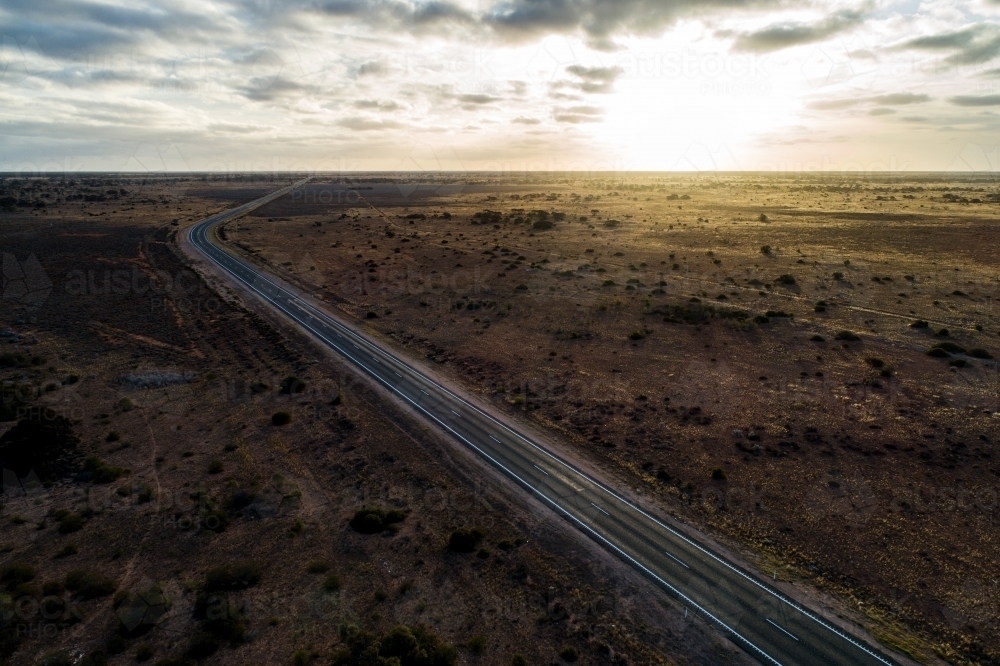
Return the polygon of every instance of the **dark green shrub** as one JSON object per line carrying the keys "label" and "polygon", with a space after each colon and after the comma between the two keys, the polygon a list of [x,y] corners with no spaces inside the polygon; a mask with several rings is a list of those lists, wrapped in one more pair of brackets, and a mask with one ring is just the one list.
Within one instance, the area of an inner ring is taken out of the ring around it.
{"label": "dark green shrub", "polygon": [[304,382],[295,376],[287,376],[280,384],[281,393],[288,394],[297,394],[302,392],[305,390],[306,386]]}
{"label": "dark green shrub", "polygon": [[102,649],[97,649],[86,654],[80,663],[80,666],[107,666],[108,662],[107,654]]}
{"label": "dark green shrub", "polygon": [[989,352],[984,349],[980,348],[973,348],[968,351],[968,355],[974,358],[983,359],[993,359],[993,356]]}
{"label": "dark green shrub", "polygon": [[967,351],[956,343],[949,341],[934,344],[932,348],[942,349],[947,352],[952,353],[964,353]]}
{"label": "dark green shrub", "polygon": [[391,510],[387,512],[377,507],[366,507],[357,511],[349,522],[350,527],[359,533],[368,534],[375,534],[390,528],[394,524],[402,522],[406,516],[402,511],[396,510]]}
{"label": "dark green shrub", "polygon": [[791,286],[796,284],[796,280],[794,276],[790,274],[781,274],[776,280],[777,283],[782,285]]}
{"label": "dark green shrub", "polygon": [[570,646],[566,646],[560,650],[559,654],[562,659],[567,662],[571,663],[577,661],[579,657],[579,651],[574,647]]}
{"label": "dark green shrub", "polygon": [[476,529],[471,530],[465,529],[457,529],[449,536],[448,549],[454,552],[461,553],[473,553],[484,536],[480,530]]}
{"label": "dark green shrub", "polygon": [[83,519],[79,514],[73,513],[68,513],[60,520],[58,529],[59,533],[65,535],[78,531],[82,528],[84,523]]}
{"label": "dark green shrub", "polygon": [[523,655],[519,654],[514,654],[511,659],[510,666],[528,666],[528,661]]}
{"label": "dark green shrub", "polygon": [[218,474],[222,472],[224,468],[222,461],[216,459],[211,461],[208,466],[207,470],[209,474]]}
{"label": "dark green shrub", "polygon": [[772,250],[771,246],[767,245],[763,245],[760,249],[760,252],[765,255],[770,255]]}
{"label": "dark green shrub", "polygon": [[122,438],[119,433],[115,431],[110,431],[104,440],[107,442],[114,442],[118,441]]}
{"label": "dark green shrub", "polygon": [[484,636],[480,635],[475,635],[466,640],[465,645],[473,654],[480,655],[485,649],[487,642]]}
{"label": "dark green shrub", "polygon": [[272,425],[277,426],[281,426],[289,424],[292,420],[291,414],[287,412],[281,411],[273,414],[271,418]]}
{"label": "dark green shrub", "polygon": [[73,660],[68,652],[64,650],[58,650],[49,652],[42,656],[37,662],[38,666],[73,666]]}
{"label": "dark green shrub", "polygon": [[97,456],[89,456],[85,461],[84,470],[89,473],[91,481],[96,484],[102,484],[111,483],[115,481],[128,473],[128,470],[107,464]]}
{"label": "dark green shrub", "polygon": [[883,360],[879,358],[875,357],[869,357],[865,359],[865,360],[868,365],[874,368],[878,369],[882,368],[885,364]]}
{"label": "dark green shrub", "polygon": [[720,481],[724,481],[728,479],[726,472],[721,468],[714,468],[711,472],[711,476],[712,480]]}
{"label": "dark green shrub", "polygon": [[76,545],[72,543],[68,543],[61,549],[56,553],[56,558],[63,558],[68,557],[74,555],[78,553],[78,549]]}
{"label": "dark green shrub", "polygon": [[845,341],[859,341],[861,338],[856,334],[850,331],[844,330],[840,331],[834,336],[836,340]]}
{"label": "dark green shrub", "polygon": [[29,582],[35,578],[35,569],[30,565],[23,562],[13,562],[4,566],[0,571],[0,581],[6,584],[11,588]]}
{"label": "dark green shrub", "polygon": [[144,642],[137,647],[135,655],[135,660],[138,662],[145,662],[151,659],[155,652],[154,647]]}
{"label": "dark green shrub", "polygon": [[308,573],[317,574],[325,573],[330,570],[331,566],[326,560],[312,560],[307,566]]}
{"label": "dark green shrub", "polygon": [[950,357],[950,354],[941,348],[933,347],[925,353],[929,356],[939,358],[946,358]]}
{"label": "dark green shrub", "polygon": [[911,328],[924,329],[929,327],[929,322],[922,320],[918,320],[913,322],[909,325]]}
{"label": "dark green shrub", "polygon": [[643,331],[633,331],[629,336],[629,340],[640,340],[646,338],[646,333]]}
{"label": "dark green shrub", "polygon": [[23,478],[33,470],[42,481],[51,480],[70,469],[72,465],[72,455],[79,443],[79,438],[74,432],[69,420],[59,415],[52,415],[41,419],[23,419],[0,437],[0,466]]}
{"label": "dark green shrub", "polygon": [[260,582],[262,575],[260,566],[251,561],[242,561],[231,564],[219,566],[209,570],[206,574],[205,583],[201,589],[206,593],[240,590],[255,586]]}
{"label": "dark green shrub", "polygon": [[186,651],[186,655],[194,659],[204,659],[212,655],[218,650],[219,646],[217,641],[214,635],[205,631],[199,631],[194,634]]}
{"label": "dark green shrub", "polygon": [[329,574],[324,580],[322,587],[327,592],[335,592],[339,590],[341,586],[340,578],[335,574]]}
{"label": "dark green shrub", "polygon": [[814,335],[810,337],[810,340],[816,342],[823,342],[826,340],[822,336],[818,334],[814,334]]}
{"label": "dark green shrub", "polygon": [[69,572],[66,576],[65,581],[66,588],[86,600],[112,595],[116,588],[114,580],[84,569],[78,569]]}

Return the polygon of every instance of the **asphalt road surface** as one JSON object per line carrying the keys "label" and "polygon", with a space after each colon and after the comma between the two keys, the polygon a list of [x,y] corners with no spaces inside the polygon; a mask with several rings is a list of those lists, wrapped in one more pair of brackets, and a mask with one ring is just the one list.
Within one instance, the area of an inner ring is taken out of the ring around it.
{"label": "asphalt road surface", "polygon": [[222,248],[213,228],[290,192],[305,180],[254,201],[205,219],[188,230],[190,243],[217,267],[356,366],[427,419],[487,461],[570,523],[646,576],[681,603],[688,612],[699,614],[760,662],[768,665],[896,664],[881,650],[841,631],[768,585],[765,580],[739,567],[640,508],[509,425],[483,411],[458,392],[443,387],[398,356],[298,296],[265,271]]}

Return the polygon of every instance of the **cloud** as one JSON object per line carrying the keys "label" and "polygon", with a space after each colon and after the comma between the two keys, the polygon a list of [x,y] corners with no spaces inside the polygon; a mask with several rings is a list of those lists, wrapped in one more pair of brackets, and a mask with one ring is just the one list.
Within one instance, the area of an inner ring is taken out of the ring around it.
{"label": "cloud", "polygon": [[465,104],[472,105],[481,105],[494,103],[502,100],[502,98],[482,93],[475,93],[473,94],[461,94],[456,96],[457,99]]}
{"label": "cloud", "polygon": [[735,38],[734,47],[737,51],[764,53],[821,41],[834,35],[856,27],[862,23],[865,17],[864,12],[852,10],[841,10],[814,24],[784,22],[774,24],[757,31],[740,34]]}
{"label": "cloud", "polygon": [[400,128],[404,125],[395,121],[390,121],[356,116],[352,117],[343,118],[337,121],[337,125],[356,131],[368,131]]}
{"label": "cloud", "polygon": [[281,98],[295,95],[314,94],[319,92],[314,86],[301,84],[279,76],[273,79],[261,77],[251,79],[251,85],[240,89],[241,94],[250,100],[264,102],[274,101]]}
{"label": "cloud", "polygon": [[950,97],[948,101],[958,106],[968,107],[991,106],[996,106],[1000,105],[1000,94],[984,95],[980,96],[968,95],[963,95]]}
{"label": "cloud", "polygon": [[912,93],[889,93],[867,97],[833,100],[820,100],[809,103],[807,107],[817,110],[838,110],[866,104],[874,104],[882,106],[900,106],[927,102],[933,100],[929,95]]}
{"label": "cloud", "polygon": [[889,108],[883,107],[874,108],[868,111],[868,115],[873,116],[878,116],[894,114],[896,113],[896,110]]}
{"label": "cloud", "polygon": [[531,125],[538,125],[541,121],[537,119],[529,117],[523,116],[519,116],[510,121],[516,124]]}
{"label": "cloud", "polygon": [[354,107],[360,109],[384,111],[383,112],[401,110],[404,107],[393,101],[366,100],[356,100],[353,104]]}
{"label": "cloud", "polygon": [[388,68],[381,62],[377,61],[372,61],[361,64],[357,69],[357,76],[377,76],[386,74],[388,72]]}
{"label": "cloud", "polygon": [[960,30],[915,38],[898,45],[897,49],[940,51],[953,51],[945,60],[953,64],[971,64],[985,62],[1000,54],[1000,26],[992,23],[983,23]]}
{"label": "cloud", "polygon": [[604,112],[602,108],[593,106],[580,105],[576,106],[561,108],[557,108],[554,112],[553,116],[556,121],[562,123],[576,124],[592,122],[596,122],[600,120]]}
{"label": "cloud", "polygon": [[574,82],[560,82],[555,84],[568,86],[587,93],[597,93],[605,94],[613,92],[613,82],[625,72],[621,67],[587,67],[579,65],[571,65],[565,70],[581,80]]}

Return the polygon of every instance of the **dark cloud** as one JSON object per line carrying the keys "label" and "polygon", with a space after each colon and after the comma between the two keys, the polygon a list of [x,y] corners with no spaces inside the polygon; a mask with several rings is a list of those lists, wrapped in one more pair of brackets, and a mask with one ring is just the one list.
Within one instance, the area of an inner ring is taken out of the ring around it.
{"label": "dark cloud", "polygon": [[382,75],[388,72],[388,68],[383,63],[376,61],[362,63],[357,69],[357,76],[363,76]]}
{"label": "dark cloud", "polygon": [[465,94],[457,95],[456,98],[457,99],[465,104],[478,105],[490,104],[499,101],[503,98],[481,93],[475,94]]}
{"label": "dark cloud", "polygon": [[451,23],[460,23],[471,24],[476,22],[476,17],[464,9],[452,3],[432,0],[428,2],[407,2],[396,0],[332,0],[321,4],[317,8],[320,12],[333,16],[358,19],[383,28],[392,25],[414,29],[429,28],[436,25]]}
{"label": "dark cloud", "polygon": [[945,61],[954,64],[971,64],[985,62],[1000,54],[1000,26],[990,23],[983,23],[962,30],[915,38],[898,45],[897,48],[936,51],[952,51]]}
{"label": "dark cloud", "polygon": [[963,95],[951,97],[948,101],[956,105],[966,107],[993,106],[1000,106],[1000,95],[996,94],[992,95],[984,95],[980,96],[968,95]]}
{"label": "dark cloud", "polygon": [[396,129],[403,126],[400,122],[368,118],[366,117],[347,117],[337,121],[337,125],[356,131],[370,131],[388,129]]}
{"label": "dark cloud", "polygon": [[740,51],[763,53],[820,41],[860,25],[866,16],[863,12],[852,10],[841,10],[814,24],[798,23],[778,23],[753,32],[740,34],[735,38],[734,47]]}
{"label": "dark cloud", "polygon": [[587,93],[599,93],[606,94],[613,91],[613,82],[625,72],[621,67],[586,67],[579,65],[573,65],[566,68],[566,71],[581,79],[574,82],[559,82],[556,86],[565,85]]}
{"label": "dark cloud", "polygon": [[519,116],[510,121],[516,124],[533,125],[540,124],[540,120],[534,118],[523,116]]}
{"label": "dark cloud", "polygon": [[319,91],[314,87],[296,82],[279,76],[275,78],[254,78],[250,80],[250,85],[239,90],[247,99],[255,101],[268,102],[296,94],[314,94]]}
{"label": "dark cloud", "polygon": [[614,2],[606,0],[500,0],[479,19],[500,34],[514,38],[526,38],[548,33],[565,33],[582,32],[590,37],[592,46],[612,48],[607,38],[619,34],[654,34],[662,31],[680,17],[721,8],[745,8],[759,6],[774,6],[776,2],[765,0],[618,0]]}
{"label": "dark cloud", "polygon": [[878,116],[894,114],[896,113],[896,110],[890,108],[882,107],[877,107],[869,110],[868,115],[873,116]]}
{"label": "dark cloud", "polygon": [[404,107],[393,101],[367,100],[358,100],[353,103],[354,107],[359,109],[385,111],[394,111],[402,109]]}

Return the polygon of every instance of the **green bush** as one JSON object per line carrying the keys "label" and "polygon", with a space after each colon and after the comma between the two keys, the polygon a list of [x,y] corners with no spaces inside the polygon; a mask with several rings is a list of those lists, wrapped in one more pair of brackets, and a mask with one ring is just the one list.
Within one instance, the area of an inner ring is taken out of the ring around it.
{"label": "green bush", "polygon": [[56,650],[44,654],[37,662],[38,666],[73,666],[74,661],[66,650]]}
{"label": "green bush", "polygon": [[875,357],[869,357],[865,359],[865,360],[868,365],[874,368],[879,369],[884,367],[885,363],[882,359]]}
{"label": "green bush", "polygon": [[571,663],[577,661],[579,657],[579,651],[574,647],[570,646],[566,646],[560,650],[559,654],[562,659],[567,662]]}
{"label": "green bush", "polygon": [[154,648],[150,644],[144,643],[137,647],[135,655],[135,661],[140,662],[145,662],[150,660],[153,656],[155,652]]}
{"label": "green bush", "polygon": [[207,573],[202,589],[206,593],[240,590],[255,586],[260,582],[262,575],[260,566],[251,561],[242,561],[231,564],[224,565],[210,569]]}
{"label": "green bush", "polygon": [[63,558],[71,556],[76,554],[79,552],[77,546],[72,543],[68,543],[61,549],[56,553],[56,558]]}
{"label": "green bush", "polygon": [[929,323],[924,320],[916,320],[909,325],[910,328],[924,329],[929,327]]}
{"label": "green bush", "polygon": [[208,466],[207,470],[209,474],[218,474],[222,472],[224,468],[222,461],[215,459],[210,462]]}
{"label": "green bush", "polygon": [[947,352],[952,353],[964,353],[967,351],[962,347],[954,342],[948,341],[933,344],[932,349],[941,349]]}
{"label": "green bush", "polygon": [[349,522],[350,527],[357,532],[365,534],[375,534],[390,528],[394,524],[402,522],[407,515],[400,510],[391,510],[387,512],[377,507],[366,507],[357,511]]}
{"label": "green bush", "polygon": [[327,592],[335,592],[339,590],[341,586],[340,578],[335,574],[329,574],[324,580],[322,587]]}
{"label": "green bush", "polygon": [[844,341],[859,341],[861,338],[856,334],[850,331],[846,330],[841,330],[833,337],[837,340]]}
{"label": "green bush", "polygon": [[404,666],[453,666],[457,661],[458,656],[454,647],[442,641],[439,637],[427,630],[420,627],[397,626],[379,639],[373,632],[361,630],[356,625],[344,624],[340,630],[340,636],[345,648],[335,654],[332,662],[333,666],[345,666],[365,663],[390,664],[394,662]]}
{"label": "green bush", "polygon": [[926,355],[933,357],[940,358],[946,358],[951,357],[949,353],[941,348],[933,347],[926,352]]}
{"label": "green bush", "polygon": [[308,573],[317,574],[325,573],[330,570],[331,566],[326,560],[312,560],[307,566]]}
{"label": "green bush", "polygon": [[277,412],[272,415],[271,420],[272,425],[277,426],[281,426],[289,424],[292,420],[291,414],[287,412],[281,411],[282,412]]}
{"label": "green bush", "polygon": [[107,464],[97,456],[89,456],[85,461],[84,469],[90,474],[91,481],[96,484],[104,484],[111,483],[115,481],[128,473],[128,470]]}
{"label": "green bush", "polygon": [[523,655],[519,654],[514,654],[510,661],[510,666],[528,666],[528,661]]}
{"label": "green bush", "polygon": [[714,468],[711,472],[711,479],[718,481],[724,481],[728,479],[726,472],[721,468]]}
{"label": "green bush", "polygon": [[0,571],[0,581],[6,584],[11,588],[29,582],[35,578],[35,569],[30,565],[23,562],[13,562],[4,566]]}
{"label": "green bush", "polygon": [[461,528],[452,532],[449,538],[448,549],[457,553],[470,553],[474,552],[484,535],[479,529],[468,530],[468,529]]}
{"label": "green bush", "polygon": [[790,274],[781,274],[776,280],[777,283],[782,285],[791,286],[796,284],[796,280],[794,276]]}
{"label": "green bush", "polygon": [[307,385],[301,380],[294,376],[289,376],[281,381],[280,386],[281,393],[288,394],[297,394],[303,392]]}
{"label": "green bush", "polygon": [[974,348],[967,351],[968,355],[974,358],[983,359],[992,359],[994,358],[989,352],[984,349],[980,348]]}
{"label": "green bush", "polygon": [[484,636],[480,635],[475,635],[466,640],[465,646],[476,655],[481,654],[485,649],[487,642]]}
{"label": "green bush", "polygon": [[42,481],[51,480],[70,469],[72,464],[72,457],[79,443],[79,438],[75,433],[69,420],[59,414],[41,419],[23,419],[0,437],[0,458],[3,462],[3,467],[22,478],[34,471]]}
{"label": "green bush", "polygon": [[58,529],[59,533],[65,535],[78,531],[82,528],[84,523],[83,519],[79,514],[73,513],[68,513],[60,520]]}
{"label": "green bush", "polygon": [[204,659],[214,654],[218,650],[219,645],[214,635],[205,631],[199,631],[194,634],[186,651],[186,655],[194,659]]}
{"label": "green bush", "polygon": [[816,342],[824,342],[825,338],[822,336],[818,334],[814,334],[814,335],[810,337],[810,340]]}
{"label": "green bush", "polygon": [[83,569],[78,569],[69,572],[66,576],[65,581],[66,588],[75,593],[84,599],[92,599],[111,595],[117,589],[114,581],[99,574]]}

